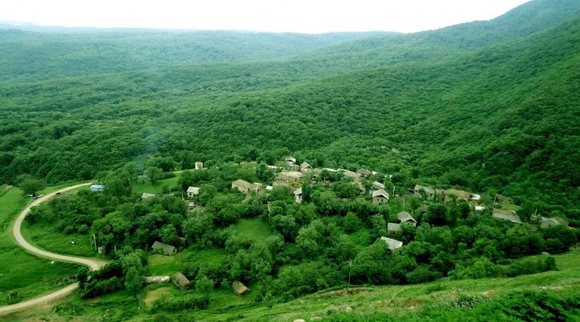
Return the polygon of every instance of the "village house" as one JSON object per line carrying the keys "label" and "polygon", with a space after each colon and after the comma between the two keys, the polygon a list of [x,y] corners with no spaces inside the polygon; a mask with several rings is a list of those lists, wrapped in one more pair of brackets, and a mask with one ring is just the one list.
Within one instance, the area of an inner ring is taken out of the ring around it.
{"label": "village house", "polygon": [[104,191],[105,187],[104,185],[98,184],[93,184],[88,188],[93,192],[100,192]]}
{"label": "village house", "polygon": [[300,170],[300,166],[296,164],[297,160],[293,157],[291,156],[287,156],[286,158],[285,156],[285,161],[289,169],[294,171],[298,171]]}
{"label": "village house", "polygon": [[480,205],[476,205],[474,208],[475,211],[480,212],[486,209],[486,207]]}
{"label": "village house", "polygon": [[403,243],[404,242],[400,241],[390,238],[382,236],[384,237],[379,238],[386,243],[388,247],[388,249],[392,251],[401,247],[402,247]]}
{"label": "village house", "polygon": [[475,201],[477,202],[481,200],[481,195],[477,194],[471,194],[470,198],[469,196],[469,201]]}
{"label": "village house", "polygon": [[169,282],[170,280],[170,276],[146,276],[144,280],[145,284],[164,284]]}
{"label": "village house", "polygon": [[400,231],[403,224],[411,225],[414,227],[416,227],[417,222],[408,212],[404,211],[397,213],[397,217],[400,222],[401,223],[388,223],[388,233],[391,234],[395,234]]}
{"label": "village house", "polygon": [[204,165],[203,162],[195,162],[194,166],[195,168],[195,170],[199,170],[203,169]]}
{"label": "village house", "polygon": [[308,172],[312,170],[312,166],[306,162],[303,162],[300,166],[300,171],[304,172]]}
{"label": "village house", "polygon": [[503,209],[499,209],[495,208],[497,209],[493,209],[493,217],[499,219],[511,221],[512,223],[521,224],[522,222],[519,216],[516,215],[514,211]]}
{"label": "village house", "polygon": [[185,275],[184,275],[180,272],[176,272],[171,278],[171,279],[176,286],[183,290],[187,289],[189,287],[190,283],[190,282]]}
{"label": "village house", "polygon": [[408,212],[404,211],[397,213],[397,217],[401,223],[408,223],[414,225],[412,226],[416,226],[417,222]]}
{"label": "village house", "polygon": [[155,241],[152,246],[151,248],[153,252],[158,253],[165,255],[174,255],[177,251],[177,249],[173,246],[159,242],[160,241]]}
{"label": "village house", "polygon": [[257,186],[246,181],[241,179],[237,179],[239,180],[233,181],[231,187],[232,189],[236,189],[245,194],[247,194],[253,192],[258,192],[259,188],[259,186]]}
{"label": "village house", "polygon": [[372,192],[372,198],[373,204],[378,204],[387,203],[389,200],[389,193],[384,190],[380,189]]}
{"label": "village house", "polygon": [[193,199],[195,197],[199,195],[200,188],[199,187],[195,187],[189,186],[187,190],[187,195],[189,199]]}
{"label": "village house", "polygon": [[546,229],[551,227],[563,225],[562,226],[568,227],[569,222],[565,219],[560,217],[555,216],[557,217],[551,217],[549,218],[545,217],[541,217],[540,220],[540,226],[542,229]]}
{"label": "village house", "polygon": [[294,191],[295,202],[299,204],[302,203],[302,187],[298,188]]}
{"label": "village house", "polygon": [[277,176],[276,180],[278,181],[285,182],[290,184],[298,181],[302,179],[303,175],[301,172],[295,171],[281,171]]}
{"label": "village house", "polygon": [[243,294],[248,291],[249,291],[249,288],[239,281],[234,281],[232,284],[232,288],[235,294],[239,296]]}
{"label": "village house", "polygon": [[296,164],[297,160],[293,157],[292,156],[288,156],[284,158],[285,162],[289,165],[293,165]]}
{"label": "village house", "polygon": [[374,181],[372,184],[372,189],[375,190],[379,190],[383,189],[383,190],[385,189],[385,185],[377,181]]}
{"label": "village house", "polygon": [[157,195],[150,193],[143,193],[141,196],[141,200],[145,200],[150,199],[155,197]]}

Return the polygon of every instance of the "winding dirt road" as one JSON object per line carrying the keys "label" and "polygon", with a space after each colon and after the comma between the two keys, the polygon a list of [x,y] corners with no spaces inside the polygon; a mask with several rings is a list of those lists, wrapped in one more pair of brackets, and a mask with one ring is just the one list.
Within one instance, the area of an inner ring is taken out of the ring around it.
{"label": "winding dirt road", "polygon": [[[51,252],[41,249],[31,244],[25,240],[21,232],[21,227],[24,220],[32,208],[51,199],[57,194],[71,190],[90,185],[90,183],[84,183],[71,186],[55,191],[35,200],[22,211],[16,219],[12,228],[12,233],[17,244],[28,252],[35,255],[49,259],[58,261],[74,263],[84,265],[88,267],[92,270],[98,270],[109,262],[103,260],[97,259],[80,257],[64,255]],[[74,283],[63,288],[45,295],[22,302],[10,305],[0,307],[0,316],[6,315],[40,305],[44,305],[55,300],[62,298],[72,293],[79,287],[78,283]]]}

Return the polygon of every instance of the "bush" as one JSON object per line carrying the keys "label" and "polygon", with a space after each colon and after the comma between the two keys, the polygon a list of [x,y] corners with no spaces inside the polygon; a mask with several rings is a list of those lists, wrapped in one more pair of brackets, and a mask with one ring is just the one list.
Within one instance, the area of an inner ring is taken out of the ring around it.
{"label": "bush", "polygon": [[85,284],[85,291],[81,297],[85,299],[92,298],[115,291],[124,289],[124,282],[122,278],[117,277],[113,277],[105,280],[97,281],[95,280]]}
{"label": "bush", "polygon": [[503,275],[502,268],[492,262],[486,257],[481,257],[473,262],[472,264],[467,266],[461,265],[457,265],[455,269],[450,272],[450,276],[454,279],[474,279],[490,277],[497,277]]}
{"label": "bush", "polygon": [[197,310],[206,309],[209,304],[209,300],[206,296],[201,296],[188,294],[180,297],[168,298],[161,299],[154,301],[153,306],[152,304],[151,312],[155,313],[163,311],[170,312],[186,310]]}
{"label": "bush", "polygon": [[509,294],[501,297],[493,301],[491,310],[498,312],[498,315],[504,315],[512,320],[535,321],[566,321],[570,313],[576,310],[580,309],[580,299],[577,297],[570,299],[563,299],[555,295],[551,295],[544,292],[528,291],[523,291]]}
{"label": "bush", "polygon": [[418,266],[415,270],[405,275],[407,282],[411,284],[415,284],[427,282],[435,280],[442,277],[442,273],[435,271],[430,271],[429,267],[423,266]]}
{"label": "bush", "polygon": [[544,257],[533,259],[529,259],[518,261],[512,264],[506,271],[506,275],[509,277],[513,277],[521,275],[533,274],[552,270],[556,270],[556,262],[554,258],[550,256],[546,256],[548,257]]}

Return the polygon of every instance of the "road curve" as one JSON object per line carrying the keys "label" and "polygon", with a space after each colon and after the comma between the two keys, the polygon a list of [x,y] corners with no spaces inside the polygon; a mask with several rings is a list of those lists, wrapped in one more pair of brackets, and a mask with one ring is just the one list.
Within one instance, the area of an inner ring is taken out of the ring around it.
{"label": "road curve", "polygon": [[[33,207],[37,206],[42,203],[49,200],[60,193],[90,185],[90,183],[82,183],[60,189],[35,200],[24,209],[17,217],[12,228],[12,234],[17,244],[28,252],[38,256],[53,260],[80,264],[88,267],[92,270],[97,270],[109,263],[103,260],[73,256],[64,255],[51,252],[41,249],[31,244],[25,240],[21,232],[22,223]],[[0,316],[1,316],[24,310],[35,306],[48,303],[66,296],[72,293],[79,287],[78,283],[74,283],[63,288],[51,293],[22,302],[10,305],[0,307]]]}

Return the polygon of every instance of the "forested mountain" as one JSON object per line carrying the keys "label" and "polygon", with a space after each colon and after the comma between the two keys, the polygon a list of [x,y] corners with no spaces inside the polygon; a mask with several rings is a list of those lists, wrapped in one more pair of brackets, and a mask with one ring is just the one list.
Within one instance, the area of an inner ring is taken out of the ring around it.
{"label": "forested mountain", "polygon": [[355,39],[364,38],[377,33],[334,33],[317,36],[285,33],[279,34],[240,32],[203,31],[198,32],[176,31],[118,30],[90,30],[78,31],[70,30],[65,33],[17,30],[0,28],[0,80],[44,79],[69,76],[164,68],[175,65],[206,65],[255,61],[279,60],[301,54],[311,50]]}
{"label": "forested mountain", "polygon": [[467,188],[477,191],[496,191],[515,197],[519,202],[534,201],[576,208],[579,200],[580,69],[580,2],[563,0],[553,1],[534,0],[492,21],[470,23],[418,34],[334,34],[313,36],[286,34],[207,32],[113,31],[44,32],[3,29],[0,33],[0,182],[17,183],[22,175],[31,175],[52,182],[94,178],[99,173],[135,160],[139,165],[154,154],[173,158],[182,168],[189,168],[195,160],[211,162],[254,160],[270,162],[290,153],[315,165],[356,169],[365,166],[394,175],[395,183],[409,187],[418,182]]}

